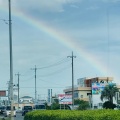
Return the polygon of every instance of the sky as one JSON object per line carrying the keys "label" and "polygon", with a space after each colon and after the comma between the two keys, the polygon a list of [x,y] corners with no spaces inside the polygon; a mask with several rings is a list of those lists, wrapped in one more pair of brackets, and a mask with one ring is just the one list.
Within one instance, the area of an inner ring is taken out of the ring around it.
{"label": "sky", "polygon": [[[62,94],[64,89],[72,85],[72,61],[71,56],[73,51],[74,59],[73,57],[74,73],[74,84],[77,85],[77,79],[85,77],[113,77],[115,83],[120,84],[119,78],[120,65],[119,63],[120,59],[119,52],[120,54],[120,13],[119,15],[120,7],[120,0],[25,0],[11,0],[12,33],[13,62],[13,81],[16,86],[18,82],[18,77],[16,74],[20,73],[19,79],[20,83],[20,97],[27,95],[33,97],[35,96],[35,73],[34,69],[36,64],[36,82],[37,96],[40,99],[47,99],[48,89],[52,89],[53,95],[58,94]],[[9,19],[8,0],[0,0],[0,90],[8,90],[8,82],[10,79],[10,72],[9,37]]]}

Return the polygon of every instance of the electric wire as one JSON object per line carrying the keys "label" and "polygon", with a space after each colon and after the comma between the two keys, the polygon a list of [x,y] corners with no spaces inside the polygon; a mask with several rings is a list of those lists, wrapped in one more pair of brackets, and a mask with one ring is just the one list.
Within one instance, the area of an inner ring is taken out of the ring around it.
{"label": "electric wire", "polygon": [[[47,80],[39,79],[41,81],[49,83],[52,83],[56,85],[60,85],[62,84],[58,84]],[[62,86],[64,86],[63,84]]]}
{"label": "electric wire", "polygon": [[70,61],[71,60],[65,58],[53,64],[46,66],[38,68],[39,69],[43,69],[52,67],[57,66],[66,62]]}
{"label": "electric wire", "polygon": [[[35,87],[40,89],[45,88],[66,88],[63,86],[59,87],[53,86],[55,87],[48,86],[46,87]],[[32,88],[36,88],[34,87],[27,87],[29,86],[25,87],[26,86],[22,87],[20,87],[25,89]]]}
{"label": "electric wire", "polygon": [[51,76],[55,74],[55,75],[60,73],[71,67],[70,63],[69,66],[68,64],[65,68],[64,66],[63,68],[53,72],[45,75],[46,74],[42,75],[38,75],[38,77],[46,77]]}
{"label": "electric wire", "polygon": [[29,81],[35,78],[33,77],[35,76],[32,76],[27,79],[22,79],[19,81],[23,82],[28,81],[29,79]]}

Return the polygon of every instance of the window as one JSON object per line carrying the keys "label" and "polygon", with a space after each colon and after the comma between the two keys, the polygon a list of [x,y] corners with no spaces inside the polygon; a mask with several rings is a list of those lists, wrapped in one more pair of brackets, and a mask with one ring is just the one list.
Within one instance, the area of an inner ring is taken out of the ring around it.
{"label": "window", "polygon": [[81,95],[81,98],[83,98],[83,95]]}
{"label": "window", "polygon": [[91,93],[87,93],[87,96],[91,95]]}

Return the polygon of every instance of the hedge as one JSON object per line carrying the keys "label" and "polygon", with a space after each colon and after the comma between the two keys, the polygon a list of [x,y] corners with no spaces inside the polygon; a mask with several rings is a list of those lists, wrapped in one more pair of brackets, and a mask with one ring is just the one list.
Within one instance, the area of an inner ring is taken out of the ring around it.
{"label": "hedge", "polygon": [[108,110],[102,109],[104,110],[86,110],[82,111],[70,110],[37,110],[29,112],[25,115],[24,120],[120,120],[120,111],[118,110]]}

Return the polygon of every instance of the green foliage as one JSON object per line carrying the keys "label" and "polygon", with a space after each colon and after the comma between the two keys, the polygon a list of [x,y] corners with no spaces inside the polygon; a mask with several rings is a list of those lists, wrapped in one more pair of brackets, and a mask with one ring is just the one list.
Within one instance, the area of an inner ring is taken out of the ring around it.
{"label": "green foliage", "polygon": [[119,91],[115,84],[111,83],[111,84],[105,86],[104,90],[101,92],[101,97],[100,97],[103,102],[103,99],[106,99],[112,103],[113,103],[113,97],[115,97],[116,92],[118,92]]}
{"label": "green foliage", "polygon": [[103,108],[109,109],[113,109],[117,106],[109,101],[106,101],[105,103],[104,101]]}
{"label": "green foliage", "polygon": [[77,105],[79,105],[78,110],[85,110],[89,108],[90,106],[89,107],[89,102],[87,101],[76,99],[75,101],[74,99],[74,104]]}
{"label": "green foliage", "polygon": [[86,110],[82,111],[74,110],[43,110],[33,111],[29,112],[25,115],[24,120],[120,120],[120,115],[119,117],[120,111],[118,110],[103,109],[101,110]]}
{"label": "green foliage", "polygon": [[54,103],[51,105],[51,109],[54,110],[60,109],[60,105],[58,103]]}
{"label": "green foliage", "polygon": [[76,99],[74,101],[75,106],[76,105],[82,104],[80,103],[84,100]]}
{"label": "green foliage", "polygon": [[47,110],[50,110],[51,108],[52,107],[47,105],[49,104],[45,103],[45,106]]}

